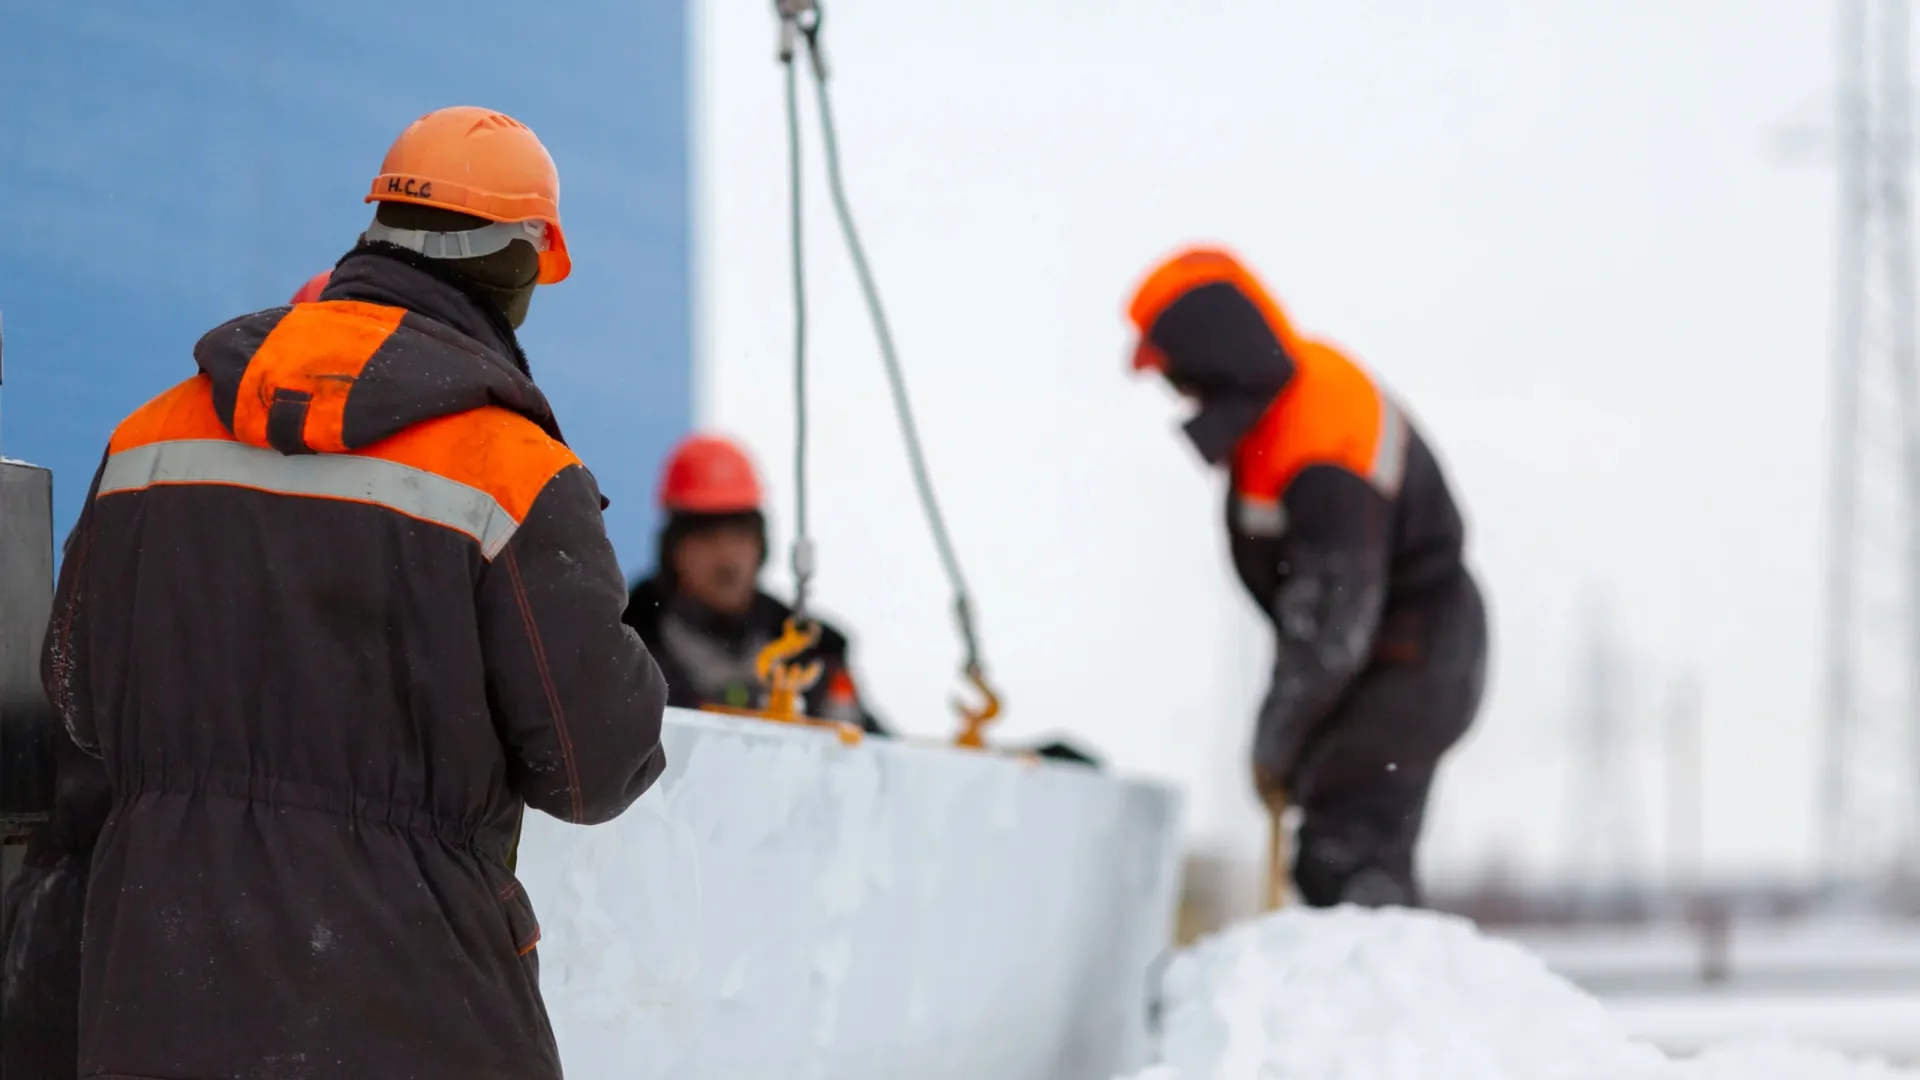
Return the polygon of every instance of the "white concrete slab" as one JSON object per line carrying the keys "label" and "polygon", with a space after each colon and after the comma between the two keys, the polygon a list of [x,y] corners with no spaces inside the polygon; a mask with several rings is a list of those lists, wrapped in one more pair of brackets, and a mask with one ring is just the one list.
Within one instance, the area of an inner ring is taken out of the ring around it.
{"label": "white concrete slab", "polygon": [[542,982],[570,1078],[581,1080],[706,1077],[961,1080],[1104,1080],[1146,1061],[1151,970],[1171,940],[1178,876],[1180,797],[1166,788],[1076,768],[875,740],[847,748],[828,733],[673,710],[665,738],[669,764],[662,782],[621,819],[602,827],[576,828],[539,815],[529,816],[519,855],[519,871],[543,921]]}

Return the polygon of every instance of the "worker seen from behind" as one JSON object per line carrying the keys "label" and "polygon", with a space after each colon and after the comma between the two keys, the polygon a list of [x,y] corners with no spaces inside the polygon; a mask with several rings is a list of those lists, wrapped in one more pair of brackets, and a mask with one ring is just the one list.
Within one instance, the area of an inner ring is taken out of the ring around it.
{"label": "worker seen from behind", "polygon": [[640,640],[620,620],[626,597],[593,477],[567,447],[516,338],[537,286],[561,283],[570,271],[554,164],[532,130],[499,112],[463,106],[427,114],[400,134],[371,185],[374,219],[314,300],[242,316],[208,332],[194,349],[198,371],[119,425],[67,546],[42,660],[44,685],[78,746],[104,760],[112,806],[94,858],[81,957],[79,1076],[493,1079],[559,1078],[560,1061],[538,988],[536,915],[509,867],[525,806],[583,825],[616,817],[660,776],[665,682]]}
{"label": "worker seen from behind", "polygon": [[1132,366],[1158,373],[1199,407],[1184,429],[1204,460],[1229,472],[1228,539],[1237,575],[1275,628],[1277,644],[1272,682],[1258,716],[1251,754],[1256,788],[1271,808],[1290,802],[1303,810],[1293,879],[1307,904],[1417,905],[1415,849],[1437,764],[1475,719],[1484,686],[1488,633],[1482,597],[1463,560],[1464,525],[1435,455],[1392,398],[1356,363],[1332,345],[1301,336],[1248,268],[1225,250],[1194,247],[1154,267],[1132,297],[1128,315],[1139,336]]}
{"label": "worker seen from behind", "polygon": [[[657,500],[666,517],[658,538],[655,572],[632,588],[624,619],[637,631],[665,673],[671,706],[690,708],[714,705],[745,709],[765,709],[768,696],[755,667],[760,651],[779,637],[793,610],[759,588],[758,578],[768,556],[763,490],[750,459],[740,445],[719,436],[699,434],[684,439],[672,452],[661,474]],[[855,724],[870,733],[886,734],[883,725],[864,705],[850,669],[846,634],[817,620],[819,639],[792,662],[824,664],[821,676],[805,694],[804,712],[813,718]]]}

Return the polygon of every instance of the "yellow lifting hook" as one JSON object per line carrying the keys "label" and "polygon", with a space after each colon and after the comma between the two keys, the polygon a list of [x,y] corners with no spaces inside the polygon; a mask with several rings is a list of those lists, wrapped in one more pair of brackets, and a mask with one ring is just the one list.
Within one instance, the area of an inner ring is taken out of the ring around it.
{"label": "yellow lifting hook", "polygon": [[800,697],[817,682],[825,668],[819,659],[803,665],[790,662],[815,644],[820,634],[818,623],[809,622],[803,631],[791,617],[786,620],[780,636],[763,648],[756,658],[756,674],[769,689],[768,718],[788,722],[804,719],[800,707]]}
{"label": "yellow lifting hook", "polygon": [[979,665],[973,664],[966,669],[966,678],[985,698],[984,704],[977,708],[972,708],[958,698],[953,699],[953,706],[962,719],[962,729],[955,739],[955,745],[972,749],[984,749],[983,729],[1001,713],[1001,703],[999,697],[987,681]]}
{"label": "yellow lifting hook", "polygon": [[761,650],[755,661],[756,674],[769,691],[765,709],[748,709],[719,705],[704,706],[705,710],[772,721],[835,729],[842,743],[852,745],[861,743],[864,733],[857,725],[821,720],[806,716],[802,711],[802,697],[824,674],[824,663],[817,659],[802,665],[792,661],[812,647],[820,635],[819,625],[809,620],[803,630],[794,617],[786,620],[781,635]]}

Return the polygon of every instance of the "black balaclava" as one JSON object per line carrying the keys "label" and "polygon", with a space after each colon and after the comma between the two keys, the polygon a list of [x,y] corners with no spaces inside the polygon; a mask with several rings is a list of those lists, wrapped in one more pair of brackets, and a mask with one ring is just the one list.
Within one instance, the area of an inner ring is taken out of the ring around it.
{"label": "black balaclava", "polygon": [[[531,378],[530,366],[513,327],[503,312],[468,278],[455,272],[446,261],[432,259],[406,248],[382,241],[368,241],[363,236],[359,243],[336,262],[334,271],[321,299],[337,299],[349,294],[378,303],[410,307],[409,299],[398,295],[367,295],[391,291],[371,287],[364,279],[343,288],[343,282],[354,276],[339,272],[357,257],[372,256],[406,265],[464,298],[471,307],[473,317],[485,325],[483,329],[469,325],[456,327],[499,349],[521,374]],[[549,432],[559,437],[556,426]]]}
{"label": "black balaclava", "polygon": [[1200,409],[1185,425],[1186,434],[1209,465],[1228,460],[1292,377],[1296,368],[1279,335],[1255,302],[1230,283],[1211,283],[1187,291],[1164,310],[1149,329],[1148,339],[1166,358],[1165,375],[1169,382],[1200,400]]}
{"label": "black balaclava", "polygon": [[764,567],[768,557],[768,548],[765,517],[759,509],[727,513],[697,513],[671,510],[658,536],[656,562],[656,576],[672,591],[677,591],[678,587],[673,568],[671,554],[682,539],[706,530],[730,526],[744,525],[756,532],[759,538],[761,551],[760,565]]}
{"label": "black balaclava", "polygon": [[[517,330],[526,319],[539,274],[538,252],[530,242],[515,239],[505,249],[469,259],[432,259],[426,261],[445,268],[474,294],[503,316],[510,327]],[[375,215],[379,223],[394,228],[440,232],[461,232],[490,225],[486,219],[436,207],[396,202],[380,202]]]}
{"label": "black balaclava", "polygon": [[717,611],[684,593],[674,573],[674,551],[687,536],[730,525],[744,525],[760,533],[760,565],[766,565],[766,517],[754,509],[737,513],[668,513],[664,527],[660,528],[659,562],[654,574],[666,588],[666,597],[659,606],[663,613],[670,613],[714,642],[719,642],[734,652],[752,647],[760,630],[755,624],[755,615],[761,610],[759,601],[748,601],[746,611]]}

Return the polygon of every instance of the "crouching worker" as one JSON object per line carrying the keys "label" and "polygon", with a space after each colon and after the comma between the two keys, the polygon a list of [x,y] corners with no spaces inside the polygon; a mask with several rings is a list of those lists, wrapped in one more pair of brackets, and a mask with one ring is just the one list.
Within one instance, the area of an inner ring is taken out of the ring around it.
{"label": "crouching worker", "polygon": [[525,806],[583,825],[616,817],[660,777],[665,682],[640,640],[620,619],[626,595],[594,479],[566,445],[515,336],[536,288],[569,275],[555,167],[533,132],[505,115],[463,106],[426,115],[401,134],[370,187],[377,210],[360,243],[338,263],[317,300],[241,316],[207,333],[194,349],[198,372],[133,413],[115,432],[67,547],[43,654],[42,679],[76,744],[104,761],[112,805],[93,860],[81,956],[78,1075],[103,1078],[300,1076],[312,1080],[558,1080],[560,1060],[538,987],[536,914],[508,865]]}
{"label": "crouching worker", "polygon": [[[780,636],[792,608],[759,589],[757,580],[768,555],[762,488],[746,451],[727,439],[699,434],[683,440],[665,464],[657,496],[667,519],[658,537],[656,571],[632,588],[625,615],[665,672],[671,706],[689,708],[713,705],[758,709],[768,703],[754,663],[764,647]],[[822,661],[823,674],[805,694],[803,712],[814,718],[857,725],[870,734],[887,734],[886,729],[864,705],[849,667],[847,636],[816,618],[820,633],[815,644],[796,658],[799,663]]]}
{"label": "crouching worker", "polygon": [[1205,461],[1230,473],[1226,512],[1232,558],[1240,578],[1277,633],[1276,661],[1251,750],[1255,785],[1271,806],[1288,797],[1304,811],[1294,878],[1308,904],[1416,905],[1415,849],[1437,765],[1472,723],[1481,701],[1488,643],[1487,618],[1479,590],[1463,559],[1465,526],[1434,452],[1391,397],[1369,374],[1336,348],[1298,334],[1275,301],[1238,260],[1222,250],[1201,248],[1184,252],[1152,269],[1133,297],[1128,314],[1139,336],[1133,367],[1158,373],[1198,406],[1185,431]]}

